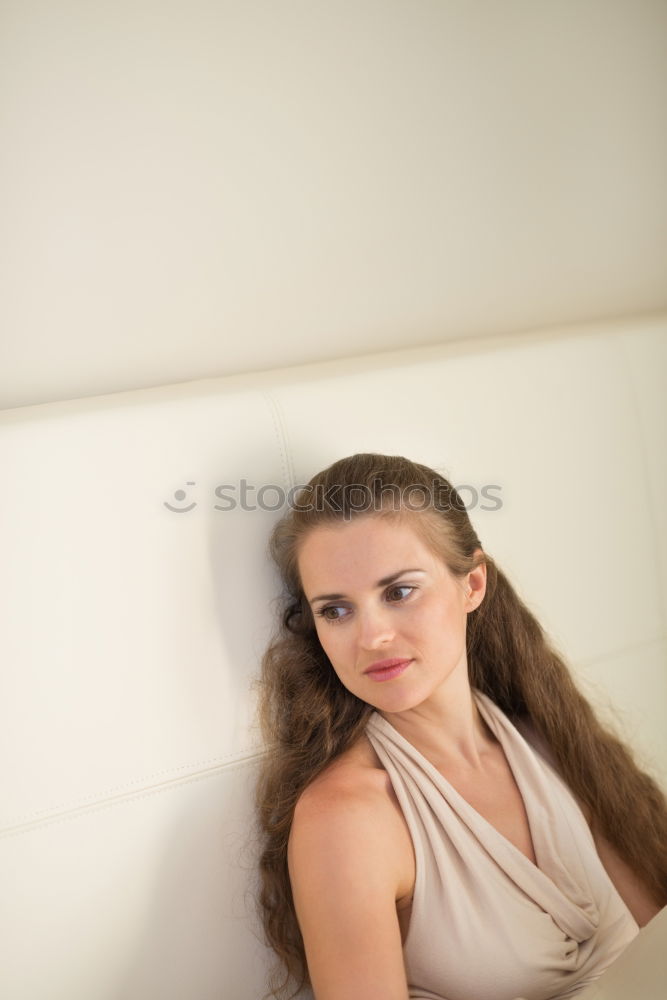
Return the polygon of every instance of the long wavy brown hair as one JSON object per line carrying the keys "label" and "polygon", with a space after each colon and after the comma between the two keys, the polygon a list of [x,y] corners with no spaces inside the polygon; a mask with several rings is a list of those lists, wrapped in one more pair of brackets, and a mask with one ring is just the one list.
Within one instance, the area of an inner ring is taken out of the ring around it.
{"label": "long wavy brown hair", "polygon": [[265,938],[277,957],[265,996],[288,1000],[310,983],[304,946],[295,911],[287,864],[287,846],[296,802],[306,786],[336,758],[359,739],[374,708],[347,690],[340,682],[318,640],[313,615],[301,587],[297,563],[300,543],[315,527],[362,516],[409,517],[429,545],[456,577],[467,573],[484,561],[487,567],[487,586],[483,602],[467,616],[466,645],[470,684],[490,697],[510,717],[526,719],[545,741],[562,776],[577,797],[590,808],[593,823],[642,881],[658,906],[667,905],[667,806],[664,794],[655,781],[638,767],[630,750],[600,722],[537,621],[489,555],[484,553],[461,498],[449,482],[434,470],[401,457],[364,453],[342,459],[312,478],[271,534],[270,551],[280,572],[284,587],[278,632],[264,654],[259,682],[259,722],[266,749],[256,787],[256,814],[261,846],[257,903]]}

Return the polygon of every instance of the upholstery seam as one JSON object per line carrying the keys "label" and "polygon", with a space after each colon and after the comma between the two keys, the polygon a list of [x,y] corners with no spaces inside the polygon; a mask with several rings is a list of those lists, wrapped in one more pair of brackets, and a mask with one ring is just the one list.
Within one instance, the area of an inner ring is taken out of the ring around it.
{"label": "upholstery seam", "polygon": [[611,651],[606,651],[594,656],[580,659],[572,663],[578,668],[586,669],[597,664],[608,662],[609,660],[619,656],[625,656],[629,653],[647,648],[653,646],[661,646],[667,644],[667,632],[656,634],[653,638],[649,638],[620,647],[616,648]]}
{"label": "upholstery seam", "polygon": [[282,471],[285,483],[289,489],[296,484],[294,470],[291,458],[291,450],[289,446],[288,437],[280,406],[274,396],[268,391],[262,392],[270,411],[273,425],[279,448]]}
{"label": "upholstery seam", "polygon": [[154,788],[142,789],[110,799],[101,799],[88,805],[73,808],[59,813],[54,810],[50,816],[28,822],[8,825],[0,830],[0,840],[22,835],[45,827],[67,822],[97,812],[131,803],[221,775],[254,763],[261,758],[262,753],[209,769],[202,773],[196,773],[164,782]]}
{"label": "upholstery seam", "polygon": [[9,826],[30,823],[53,814],[85,808],[89,805],[109,798],[135,794],[132,790],[133,786],[144,787],[155,779],[165,775],[173,775],[172,779],[165,779],[174,781],[183,780],[189,776],[179,776],[177,772],[188,771],[195,775],[204,768],[208,771],[235,766],[233,764],[255,759],[262,755],[262,749],[251,749],[210,758],[156,771],[124,783],[63,803],[19,815],[9,823],[0,828],[0,833]]}

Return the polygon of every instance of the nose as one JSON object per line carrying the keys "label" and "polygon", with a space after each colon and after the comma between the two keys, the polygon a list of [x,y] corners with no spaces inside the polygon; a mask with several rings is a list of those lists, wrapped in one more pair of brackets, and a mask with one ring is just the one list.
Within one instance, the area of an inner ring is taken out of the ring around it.
{"label": "nose", "polygon": [[358,640],[361,647],[368,650],[380,649],[385,644],[393,641],[395,634],[395,627],[391,619],[391,609],[376,606],[359,611],[357,619],[358,629]]}

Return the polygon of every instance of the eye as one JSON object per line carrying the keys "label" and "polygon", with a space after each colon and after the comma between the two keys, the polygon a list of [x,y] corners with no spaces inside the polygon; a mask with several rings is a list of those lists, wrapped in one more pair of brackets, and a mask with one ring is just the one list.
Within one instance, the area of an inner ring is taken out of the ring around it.
{"label": "eye", "polygon": [[[314,614],[329,623],[335,624],[345,620],[349,617],[349,610],[343,606],[327,605],[316,610]],[[417,587],[410,585],[399,585],[393,584],[385,592],[385,596],[389,603],[401,603],[407,600],[412,592],[417,590]]]}
{"label": "eye", "polygon": [[[413,591],[417,589],[417,587],[405,585],[393,585],[386,591],[387,597],[391,603],[398,603],[405,599]],[[407,590],[408,594],[406,597],[400,596],[396,599],[391,599],[391,595],[399,593]]]}
{"label": "eye", "polygon": [[320,608],[316,610],[315,614],[324,620],[331,623],[336,623],[342,620],[345,616],[337,613],[335,616],[329,616],[328,612],[334,612],[345,611],[345,609],[340,606],[329,605]]}

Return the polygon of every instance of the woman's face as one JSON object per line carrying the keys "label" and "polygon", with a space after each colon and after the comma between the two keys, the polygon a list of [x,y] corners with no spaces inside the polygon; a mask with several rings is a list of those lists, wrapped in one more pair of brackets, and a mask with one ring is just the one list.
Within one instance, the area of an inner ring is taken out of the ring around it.
{"label": "woman's face", "polygon": [[[397,712],[418,706],[439,691],[452,674],[467,674],[465,634],[468,612],[478,606],[484,594],[485,566],[461,578],[454,577],[441,559],[431,551],[408,521],[366,516],[341,525],[316,527],[305,537],[299,552],[298,565],[303,589],[313,611],[319,640],[342,684],[356,696],[382,711]],[[380,673],[367,673],[374,664],[396,659],[409,662]]]}

